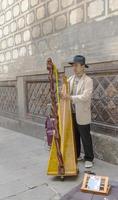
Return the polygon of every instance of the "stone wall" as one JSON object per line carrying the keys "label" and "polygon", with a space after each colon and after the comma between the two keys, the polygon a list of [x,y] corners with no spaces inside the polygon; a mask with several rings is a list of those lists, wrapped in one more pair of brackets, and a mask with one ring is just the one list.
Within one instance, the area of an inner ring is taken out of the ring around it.
{"label": "stone wall", "polygon": [[52,57],[58,67],[60,72],[65,73],[68,77],[72,72],[72,68],[66,63],[74,54],[82,54],[86,56],[87,62],[90,66],[89,70],[86,72],[94,79],[94,92],[92,102],[92,127],[95,153],[98,158],[109,161],[113,163],[118,164],[118,106],[118,21],[118,0],[1,0],[0,3],[0,125],[4,127],[19,131],[37,137],[44,138],[44,128],[45,118],[49,111],[49,105],[50,101],[49,92],[49,86],[46,68],[46,60],[48,57]]}
{"label": "stone wall", "polygon": [[1,81],[0,84],[0,125],[6,128],[7,128],[31,135],[39,138],[44,139],[45,133],[44,127],[46,116],[49,115],[50,111],[50,101],[49,88],[49,84],[47,74],[44,75],[38,74],[31,76],[20,76],[13,80],[5,81]]}
{"label": "stone wall", "polygon": [[87,56],[87,62],[97,62],[117,59],[118,53],[118,41],[117,36],[118,30],[117,26],[118,14],[118,0],[16,0],[1,0],[0,3],[0,74],[1,78],[10,77],[14,77],[20,74],[39,70],[41,71],[45,69],[45,61],[50,55],[55,60],[59,67],[74,54],[81,53]]}
{"label": "stone wall", "polygon": [[[1,81],[0,84],[0,125],[6,128],[10,128],[10,129],[43,139],[45,135],[45,121],[46,117],[50,112],[50,97],[48,77],[47,74],[38,74],[32,75],[17,76],[17,78],[13,80]],[[118,87],[118,62],[114,61],[111,62],[90,64],[90,68],[87,70],[87,74],[93,78],[94,82],[94,91],[92,99],[92,120],[91,129],[92,131],[95,156],[100,159],[108,161],[112,163],[118,164],[118,125]],[[66,65],[62,74],[66,74],[68,77],[72,72],[72,68]],[[105,72],[107,67],[107,73]]]}

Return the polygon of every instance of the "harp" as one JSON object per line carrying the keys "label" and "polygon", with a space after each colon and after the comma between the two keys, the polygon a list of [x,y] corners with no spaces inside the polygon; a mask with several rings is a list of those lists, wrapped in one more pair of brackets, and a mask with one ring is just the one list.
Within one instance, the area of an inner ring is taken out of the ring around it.
{"label": "harp", "polygon": [[[47,68],[49,72],[50,92],[51,96],[52,110],[52,115],[54,119],[54,126],[53,139],[51,148],[50,153],[48,164],[47,174],[50,175],[61,176],[59,177],[64,178],[64,176],[76,176],[77,174],[77,166],[76,159],[75,144],[73,130],[72,120],[71,109],[70,100],[66,100],[60,99],[59,95],[58,86],[58,72],[56,67],[53,63],[50,57],[47,61]],[[68,84],[67,79],[65,76],[63,79],[62,92],[65,94],[69,94],[69,88]]]}

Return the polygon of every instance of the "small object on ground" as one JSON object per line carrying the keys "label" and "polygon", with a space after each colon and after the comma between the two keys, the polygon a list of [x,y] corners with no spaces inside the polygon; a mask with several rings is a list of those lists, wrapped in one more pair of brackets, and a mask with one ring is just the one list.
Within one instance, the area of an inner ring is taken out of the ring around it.
{"label": "small object on ground", "polygon": [[87,161],[85,161],[85,168],[89,168],[93,167],[93,162]]}
{"label": "small object on ground", "polygon": [[91,171],[85,171],[86,174],[96,175],[96,173]]}
{"label": "small object on ground", "polygon": [[108,195],[110,191],[111,187],[109,184],[109,178],[104,176],[98,176],[89,174],[85,174],[82,185],[81,190],[83,192],[91,193],[101,195],[101,194],[104,195]]}
{"label": "small object on ground", "polygon": [[63,196],[60,200],[99,200],[97,199],[102,200],[118,200],[118,182],[114,181],[110,181],[111,187],[112,187],[111,191],[108,195],[108,196],[103,195],[105,194],[100,194],[98,197],[98,194],[95,194],[86,192],[82,192],[80,188],[81,188],[81,185],[79,185],[75,187],[69,192]]}
{"label": "small object on ground", "polygon": [[64,176],[59,177],[61,178],[61,181],[64,181]]}

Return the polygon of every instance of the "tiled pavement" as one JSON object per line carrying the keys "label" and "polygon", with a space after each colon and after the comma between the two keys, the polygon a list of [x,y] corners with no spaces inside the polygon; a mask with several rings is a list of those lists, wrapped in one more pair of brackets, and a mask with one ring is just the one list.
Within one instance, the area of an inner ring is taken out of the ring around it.
{"label": "tiled pavement", "polygon": [[[48,153],[46,146],[45,148],[44,142],[38,139],[15,132],[7,129],[0,128],[0,200],[41,200],[39,199],[46,200],[52,200],[57,199],[61,196],[69,191],[80,183],[83,177],[84,171],[84,164],[82,163],[79,164],[80,172],[79,176],[76,178],[66,178],[64,182],[60,181],[60,178],[50,177],[46,175],[46,170],[48,157],[49,151]],[[106,175],[110,176],[110,179],[118,181],[118,167],[104,162],[103,161],[95,160],[95,165],[93,169],[94,172],[100,175]]]}

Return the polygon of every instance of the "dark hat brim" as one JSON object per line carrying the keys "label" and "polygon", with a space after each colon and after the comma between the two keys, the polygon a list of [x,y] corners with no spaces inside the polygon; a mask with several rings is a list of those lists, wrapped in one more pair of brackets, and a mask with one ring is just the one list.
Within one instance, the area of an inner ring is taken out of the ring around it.
{"label": "dark hat brim", "polygon": [[[68,64],[72,65],[76,63],[77,62],[69,62]],[[89,68],[89,66],[85,64],[85,67],[88,68]]]}
{"label": "dark hat brim", "polygon": [[85,64],[85,67],[88,68],[89,68],[89,66]]}
{"label": "dark hat brim", "polygon": [[71,65],[75,63],[73,62],[69,62],[70,63],[67,63]]}

